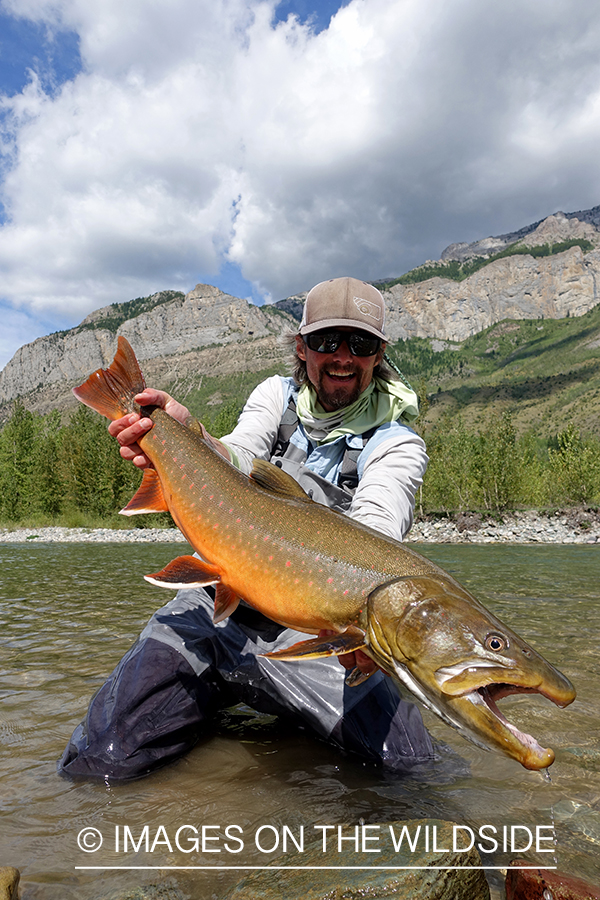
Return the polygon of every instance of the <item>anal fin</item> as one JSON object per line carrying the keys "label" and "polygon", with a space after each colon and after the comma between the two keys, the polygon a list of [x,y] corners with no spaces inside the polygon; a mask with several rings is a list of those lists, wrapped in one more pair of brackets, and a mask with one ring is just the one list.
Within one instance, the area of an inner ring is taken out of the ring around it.
{"label": "anal fin", "polygon": [[120,512],[120,514],[129,516],[139,514],[165,512],[169,511],[167,504],[165,500],[159,476],[155,469],[147,467],[144,471],[143,478],[140,487],[130,501]]}
{"label": "anal fin", "polygon": [[214,609],[213,622],[217,624],[230,616],[236,609],[240,601],[240,597],[233,592],[230,588],[220,583],[216,587],[216,592]]}
{"label": "anal fin", "polygon": [[299,642],[287,648],[261,655],[267,658],[282,660],[300,660],[343,655],[365,647],[365,636],[363,632],[358,630],[350,630],[330,637],[319,637]]}
{"label": "anal fin", "polygon": [[183,589],[218,584],[220,580],[219,570],[214,566],[193,556],[188,555],[178,557],[172,561],[159,572],[144,576],[147,581],[158,586],[173,589]]}

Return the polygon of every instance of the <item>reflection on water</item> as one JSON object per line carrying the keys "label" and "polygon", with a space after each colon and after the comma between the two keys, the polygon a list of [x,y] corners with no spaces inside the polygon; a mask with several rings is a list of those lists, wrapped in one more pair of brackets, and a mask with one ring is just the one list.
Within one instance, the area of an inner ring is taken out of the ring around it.
{"label": "reflection on water", "polygon": [[[600,579],[600,555],[597,547],[429,545],[417,548],[448,570],[575,682],[579,699],[564,711],[536,696],[508,697],[502,704],[514,723],[558,751],[550,782],[514,762],[473,747],[427,712],[425,721],[440,744],[440,761],[403,778],[344,757],[299,731],[291,731],[276,720],[241,709],[224,714],[214,734],[180,762],[147,779],[124,785],[76,783],[56,776],[55,763],[93,693],[167,595],[140,578],[182,552],[182,545],[8,545],[3,545],[0,586],[0,864],[21,868],[24,900],[115,897],[134,885],[171,878],[175,887],[199,900],[220,896],[240,875],[214,866],[264,865],[275,861],[278,851],[266,852],[286,826],[297,839],[303,828],[307,841],[317,836],[314,825],[376,823],[394,819],[432,817],[451,819],[476,829],[490,823],[501,835],[503,826],[555,826],[556,843],[542,845],[552,851],[529,858],[598,882],[597,858],[600,846],[600,757],[596,587]],[[80,851],[76,836],[86,827],[96,828],[105,839],[98,853]],[[75,867],[88,866],[162,866],[164,871],[89,871]],[[484,856],[486,865],[505,865],[512,855],[500,850]],[[213,866],[211,871],[174,871],[171,866]],[[254,846],[255,833],[264,825],[263,851]],[[122,852],[126,826],[135,843]],[[205,846],[194,849],[204,826]],[[181,826],[193,826],[181,832],[177,848],[174,835]],[[500,884],[498,873],[489,875],[492,883]]]}

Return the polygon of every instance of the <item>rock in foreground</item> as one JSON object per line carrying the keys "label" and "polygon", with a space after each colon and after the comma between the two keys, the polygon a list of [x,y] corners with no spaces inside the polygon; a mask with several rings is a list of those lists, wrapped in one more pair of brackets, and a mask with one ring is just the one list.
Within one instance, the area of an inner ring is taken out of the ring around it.
{"label": "rock in foreground", "polygon": [[18,892],[18,886],[20,878],[19,870],[11,866],[0,866],[0,900],[17,900]]}
{"label": "rock in foreground", "polygon": [[[482,865],[476,850],[454,852],[448,849],[453,845],[452,823],[438,820],[419,820],[381,825],[381,834],[391,826],[398,837],[405,825],[413,836],[418,826],[433,836],[433,828],[437,828],[434,846],[442,849],[425,851],[421,840],[413,853],[405,840],[397,853],[392,842],[380,841],[380,853],[356,853],[352,844],[338,853],[337,847],[324,853],[321,840],[309,846],[303,854],[295,853],[280,858],[272,865],[312,867],[299,870],[263,870],[247,876],[227,894],[225,900],[338,900],[377,900],[381,898],[409,898],[413,900],[490,900],[489,888],[483,871],[474,867]],[[368,866],[379,867],[362,869],[318,868],[325,866],[347,867]],[[467,868],[447,870],[452,866],[463,866]]]}
{"label": "rock in foreground", "polygon": [[[600,900],[600,886],[594,886],[580,879],[561,872],[540,868],[527,870],[514,868],[508,868],[506,883],[506,900]],[[525,860],[515,860],[511,863],[512,867],[530,864]]]}

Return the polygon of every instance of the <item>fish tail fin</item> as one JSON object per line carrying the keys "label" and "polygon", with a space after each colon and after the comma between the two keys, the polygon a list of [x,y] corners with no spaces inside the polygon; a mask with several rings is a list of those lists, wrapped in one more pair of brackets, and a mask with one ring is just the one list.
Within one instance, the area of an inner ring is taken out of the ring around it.
{"label": "fish tail fin", "polygon": [[121,335],[118,339],[118,348],[113,361],[107,369],[98,369],[81,385],[73,389],[73,393],[81,402],[108,418],[113,420],[118,419],[134,409],[134,396],[144,390],[145,382],[134,353],[129,343]]}

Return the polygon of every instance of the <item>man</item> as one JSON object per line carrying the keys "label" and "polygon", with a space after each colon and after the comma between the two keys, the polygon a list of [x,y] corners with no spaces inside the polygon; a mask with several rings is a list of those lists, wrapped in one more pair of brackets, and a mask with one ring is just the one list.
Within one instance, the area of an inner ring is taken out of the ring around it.
{"label": "man", "polygon": [[[242,602],[229,618],[215,626],[212,621],[214,594],[203,588],[184,590],[153,616],[137,641],[92,700],[85,722],[76,729],[59,763],[59,770],[70,775],[122,779],[141,776],[181,756],[199,739],[219,710],[241,702],[257,710],[290,718],[345,751],[402,769],[433,756],[432,744],[416,707],[400,699],[394,684],[361,651],[340,658],[343,668],[358,668],[371,678],[352,688],[346,684],[344,670],[335,658],[283,663],[260,655],[293,644],[306,636],[282,627]],[[385,362],[385,309],[382,296],[374,287],[351,278],[338,278],[319,284],[309,292],[299,333],[295,337],[295,378],[271,377],[253,391],[233,432],[213,447],[249,475],[254,457],[273,460],[295,478],[313,498],[401,541],[411,526],[415,496],[427,464],[424,442],[406,424],[417,416],[416,394],[399,380]],[[150,464],[136,442],[153,426],[151,420],[132,413],[108,426],[121,445],[121,455],[141,468]],[[164,392],[147,389],[135,399],[142,405],[158,405],[184,424],[190,419],[188,410]]]}

